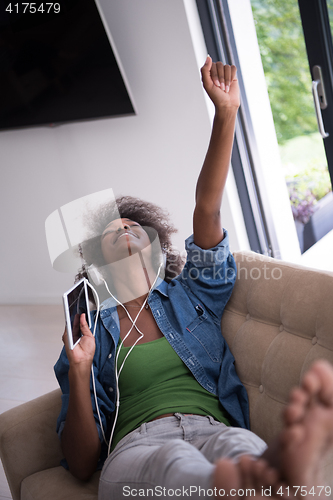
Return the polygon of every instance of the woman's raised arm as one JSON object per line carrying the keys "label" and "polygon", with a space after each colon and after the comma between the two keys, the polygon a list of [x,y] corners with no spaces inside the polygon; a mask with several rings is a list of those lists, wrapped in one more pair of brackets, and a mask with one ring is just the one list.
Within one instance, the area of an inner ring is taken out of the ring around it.
{"label": "woman's raised arm", "polygon": [[194,243],[204,249],[215,247],[223,238],[223,231],[221,223],[220,212],[223,192],[226,181],[230,163],[234,135],[236,116],[240,103],[238,82],[236,76],[236,66],[222,65],[221,61],[214,64],[208,55],[205,64],[201,69],[203,86],[215,107],[215,114],[211,137],[205,160],[198,179],[196,190],[196,203],[193,220]]}

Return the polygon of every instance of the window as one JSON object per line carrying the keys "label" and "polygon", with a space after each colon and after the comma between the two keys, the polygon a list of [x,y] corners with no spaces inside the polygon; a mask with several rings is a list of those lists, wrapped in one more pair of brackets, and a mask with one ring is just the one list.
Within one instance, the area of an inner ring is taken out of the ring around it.
{"label": "window", "polygon": [[[300,11],[296,0],[196,0],[208,51],[212,57],[237,66],[242,98],[232,162],[251,247],[254,250],[295,261],[297,252],[305,252],[333,228],[333,202],[329,169],[333,172],[333,76],[332,63],[333,57],[330,21],[333,27],[333,0],[313,2],[299,0]],[[312,92],[319,90],[317,118],[312,97]],[[266,83],[267,87],[261,93],[252,89]],[[313,66],[320,66],[324,85],[318,82],[321,71]],[[255,59],[259,45],[261,61]],[[317,120],[320,124],[323,137],[318,133]],[[325,89],[327,105],[324,101],[323,85]],[[265,75],[260,74],[260,66],[264,68]],[[270,100],[266,102],[267,88]]]}

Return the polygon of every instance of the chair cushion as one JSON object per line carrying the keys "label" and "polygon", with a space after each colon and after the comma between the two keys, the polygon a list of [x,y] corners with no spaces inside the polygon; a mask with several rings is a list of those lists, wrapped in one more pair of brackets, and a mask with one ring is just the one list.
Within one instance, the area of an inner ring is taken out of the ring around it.
{"label": "chair cushion", "polygon": [[235,252],[235,259],[237,263],[238,273],[235,286],[231,298],[226,307],[222,320],[222,331],[235,358],[236,370],[248,393],[250,404],[250,416],[251,430],[268,442],[274,437],[282,425],[281,414],[287,403],[290,390],[299,384],[302,376],[316,359],[324,358],[333,363],[333,310],[332,306],[333,288],[333,274],[321,272],[283,262],[250,252]]}
{"label": "chair cushion", "polygon": [[79,498],[83,500],[97,500],[98,496],[98,485],[100,472],[96,472],[89,481],[85,482],[80,481],[73,477],[70,472],[60,466],[36,473],[24,479],[21,485],[21,500],[71,500]]}
{"label": "chair cushion", "polygon": [[58,389],[47,394],[16,407],[0,415],[0,455],[8,481],[13,499],[19,500],[20,490],[20,485],[23,479],[41,470],[47,469],[58,466],[63,455],[58,437],[55,431],[57,418],[61,407],[61,391]]}

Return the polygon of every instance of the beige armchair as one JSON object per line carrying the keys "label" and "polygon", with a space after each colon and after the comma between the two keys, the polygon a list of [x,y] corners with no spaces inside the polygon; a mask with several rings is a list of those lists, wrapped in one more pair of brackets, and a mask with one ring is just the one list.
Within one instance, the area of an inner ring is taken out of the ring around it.
{"label": "beige armchair", "polygon": [[[290,389],[298,384],[303,374],[316,358],[324,358],[333,363],[333,273],[318,272],[265,257],[249,252],[237,252],[235,256],[238,268],[235,288],[222,318],[222,331],[235,357],[237,371],[248,392],[250,403],[251,429],[269,443],[281,427],[280,415],[287,402]],[[74,499],[97,500],[99,472],[87,483],[80,482],[59,465],[62,454],[55,428],[61,404],[61,390],[56,390],[44,396],[8,411],[0,415],[0,455],[14,500],[58,500]],[[324,472],[329,481],[333,478],[333,455],[326,460]]]}

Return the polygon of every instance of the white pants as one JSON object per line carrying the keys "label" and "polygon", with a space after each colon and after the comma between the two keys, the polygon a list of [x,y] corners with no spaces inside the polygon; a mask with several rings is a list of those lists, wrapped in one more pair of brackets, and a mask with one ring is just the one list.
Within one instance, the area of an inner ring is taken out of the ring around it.
{"label": "white pants", "polygon": [[176,412],[173,416],[163,418],[142,424],[139,428],[130,433],[121,440],[105,462],[101,475],[98,500],[121,500],[127,498],[139,497],[153,499],[177,497],[197,499],[209,496],[213,487],[212,480],[214,469],[214,462],[220,458],[228,458],[236,460],[242,455],[261,456],[267,447],[265,443],[260,438],[250,431],[240,428],[226,426],[222,423],[215,421],[212,417],[195,415],[185,415]]}

